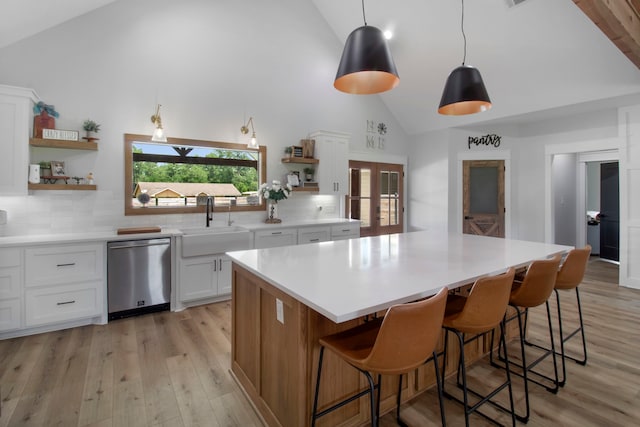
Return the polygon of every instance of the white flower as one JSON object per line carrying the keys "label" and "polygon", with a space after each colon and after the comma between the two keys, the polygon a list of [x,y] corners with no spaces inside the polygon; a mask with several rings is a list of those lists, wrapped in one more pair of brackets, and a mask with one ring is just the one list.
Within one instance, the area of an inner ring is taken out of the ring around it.
{"label": "white flower", "polygon": [[263,193],[263,197],[267,199],[271,198],[270,197],[270,193],[269,190],[267,190],[265,189]]}

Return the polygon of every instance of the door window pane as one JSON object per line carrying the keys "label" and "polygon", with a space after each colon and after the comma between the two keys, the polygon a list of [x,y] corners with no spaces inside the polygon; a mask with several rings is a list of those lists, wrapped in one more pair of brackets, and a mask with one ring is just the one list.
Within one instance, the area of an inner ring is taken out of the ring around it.
{"label": "door window pane", "polygon": [[477,214],[482,213],[489,214],[497,214],[498,206],[498,169],[495,167],[470,167],[470,214]]}

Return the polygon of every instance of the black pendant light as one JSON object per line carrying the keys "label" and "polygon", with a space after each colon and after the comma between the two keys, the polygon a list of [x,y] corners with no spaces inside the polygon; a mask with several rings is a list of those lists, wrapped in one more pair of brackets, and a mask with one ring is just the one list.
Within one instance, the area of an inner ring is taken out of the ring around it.
{"label": "black pendant light", "polygon": [[364,7],[364,0],[362,0],[363,17],[365,25],[356,29],[348,36],[338,69],[334,83],[334,87],[340,91],[352,94],[374,94],[391,90],[399,84],[399,76],[385,38],[381,30],[375,27],[367,25]]}
{"label": "black pendant light", "polygon": [[492,105],[479,71],[475,68],[471,66],[465,65],[466,57],[466,36],[464,32],[464,0],[461,0],[462,4],[462,15],[461,26],[464,43],[464,55],[462,65],[454,69],[447,78],[438,110],[439,113],[445,115],[467,115],[485,111],[491,108]]}

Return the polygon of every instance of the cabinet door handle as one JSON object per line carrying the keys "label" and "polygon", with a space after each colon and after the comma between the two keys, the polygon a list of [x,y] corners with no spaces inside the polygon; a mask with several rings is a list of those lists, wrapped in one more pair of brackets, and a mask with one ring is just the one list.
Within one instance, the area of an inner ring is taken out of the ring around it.
{"label": "cabinet door handle", "polygon": [[336,182],[336,191],[339,191],[339,182]]}
{"label": "cabinet door handle", "polygon": [[63,263],[61,264],[57,264],[57,267],[60,267],[73,266],[76,264],[74,263]]}
{"label": "cabinet door handle", "polygon": [[214,260],[213,267],[213,271],[216,272],[217,272],[217,262],[218,261]]}
{"label": "cabinet door handle", "polygon": [[219,271],[222,272],[222,259],[219,259]]}
{"label": "cabinet door handle", "polygon": [[58,302],[57,304],[58,306],[72,304],[76,302],[75,300],[70,300],[72,301],[68,301]]}

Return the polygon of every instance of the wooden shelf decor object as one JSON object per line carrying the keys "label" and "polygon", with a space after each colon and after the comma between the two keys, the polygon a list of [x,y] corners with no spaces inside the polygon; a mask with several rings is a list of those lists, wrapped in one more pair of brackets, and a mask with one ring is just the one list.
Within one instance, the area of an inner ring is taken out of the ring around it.
{"label": "wooden shelf decor object", "polygon": [[98,151],[98,143],[91,141],[88,142],[84,141],[79,141],[59,140],[36,138],[30,138],[29,145],[36,147],[55,148],[66,149],[87,150]]}
{"label": "wooden shelf decor object", "polygon": [[292,187],[292,191],[297,192],[319,192],[319,188],[317,187],[305,187],[299,186],[301,187]]}

